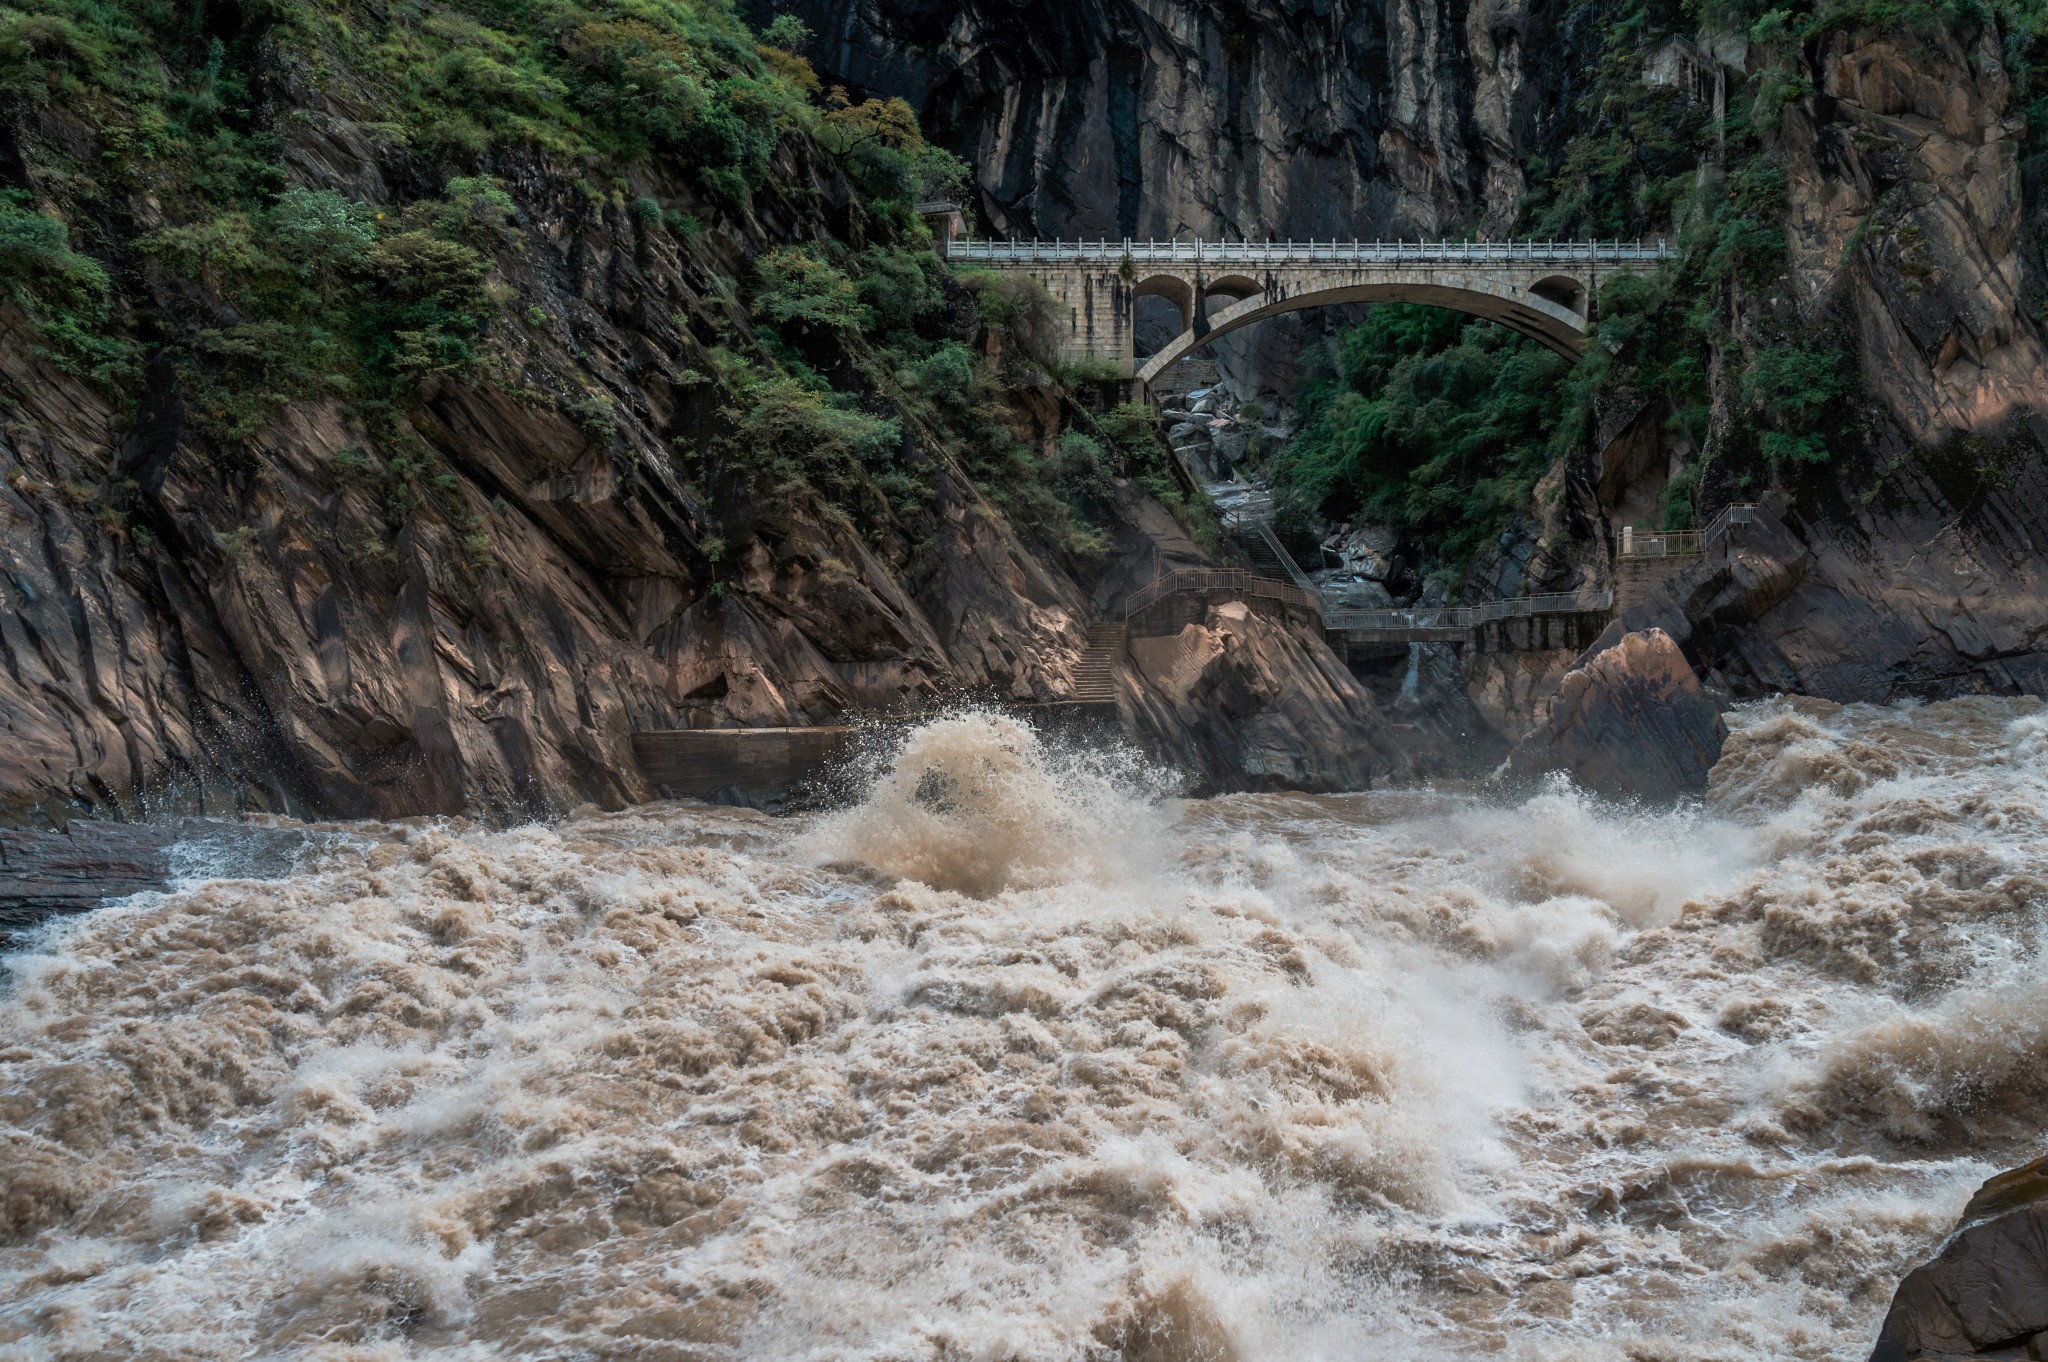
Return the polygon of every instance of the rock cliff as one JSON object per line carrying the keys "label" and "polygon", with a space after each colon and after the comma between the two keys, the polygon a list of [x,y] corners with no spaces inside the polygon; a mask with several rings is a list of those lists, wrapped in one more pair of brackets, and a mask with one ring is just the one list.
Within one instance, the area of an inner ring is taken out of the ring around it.
{"label": "rock cliff", "polygon": [[1475,5],[1259,0],[1094,0],[1025,7],[988,0],[939,7],[914,0],[802,0],[776,7],[802,16],[820,35],[811,52],[831,75],[912,100],[934,133],[976,164],[982,208],[997,231],[1018,236],[1435,236],[1479,223],[1500,231],[1513,221],[1529,157],[1566,115],[1572,65],[1569,45],[1543,0],[1489,0]]}
{"label": "rock cliff", "polygon": [[[694,152],[564,156],[524,123],[469,148],[436,143],[440,123],[399,136],[363,53],[291,33],[229,30],[253,90],[237,133],[270,187],[238,199],[194,183],[171,212],[172,166],[130,178],[120,116],[63,94],[0,100],[0,204],[52,260],[113,300],[99,338],[56,343],[50,293],[0,305],[0,822],[241,806],[319,815],[522,814],[653,796],[629,749],[635,728],[817,724],[856,710],[910,710],[950,694],[1041,702],[1068,696],[1088,628],[1159,555],[1199,551],[1136,476],[1087,439],[1078,446],[1105,549],[1057,532],[1069,509],[1045,493],[1079,413],[1053,378],[1011,356],[929,254],[915,216],[851,182],[861,165],[823,150],[821,114],[784,109],[780,134],[719,181]],[[711,65],[731,118],[765,120],[761,100],[801,96],[807,71],[772,85],[792,61],[736,29],[670,55]],[[342,304],[425,319],[366,326],[356,377],[293,374],[298,349],[331,344]],[[795,242],[801,307],[843,309],[777,326],[742,299],[767,288],[758,261]],[[1241,780],[1215,748],[1168,726],[1154,748],[1211,783]],[[883,352],[865,324],[908,292],[925,300],[906,347]],[[148,70],[171,85],[216,79],[203,34]],[[562,79],[622,80],[567,35],[554,55]],[[631,56],[654,38],[596,22],[588,38]],[[830,260],[875,264],[857,306]],[[1374,726],[1372,714],[1331,696],[1328,723]],[[279,304],[325,288],[313,325]],[[95,183],[62,168],[94,160],[123,168]],[[404,383],[369,384],[396,345]],[[481,322],[430,311],[457,291]],[[1309,752],[1299,769],[1330,785],[1345,779]],[[393,42],[439,31],[394,26]]]}

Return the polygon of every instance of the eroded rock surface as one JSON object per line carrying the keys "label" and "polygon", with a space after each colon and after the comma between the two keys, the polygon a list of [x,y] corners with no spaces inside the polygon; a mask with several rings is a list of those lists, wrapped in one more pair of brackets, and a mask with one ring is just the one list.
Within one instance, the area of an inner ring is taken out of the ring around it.
{"label": "eroded rock surface", "polygon": [[1898,1289],[1871,1356],[1871,1362],[1968,1362],[1975,1359],[2039,1359],[2048,1356],[2048,1156],[1988,1180],[1965,1209],[1957,1229],[1934,1259],[1910,1273]]}
{"label": "eroded rock surface", "polygon": [[1192,752],[1207,789],[1305,788],[1315,790],[1361,789],[1406,772],[1406,762],[1392,752],[1379,708],[1319,635],[1235,601],[1211,605],[1203,620],[1163,637],[1131,639],[1126,703],[1140,741],[1160,753]]}
{"label": "eroded rock surface", "polygon": [[1562,771],[1578,785],[1612,798],[1666,799],[1703,792],[1726,735],[1718,706],[1701,685],[1677,643],[1662,629],[1625,633],[1615,642],[1600,646],[1562,678],[1546,722],[1521,741],[1509,756],[1508,774],[1519,782]]}
{"label": "eroded rock surface", "polygon": [[1296,0],[1144,0],[1124,7],[1099,2],[1024,7],[985,0],[936,7],[913,0],[808,0],[792,7],[823,36],[813,51],[822,69],[920,104],[927,123],[981,167],[985,201],[999,230],[1016,235],[1169,237],[1176,232],[1281,232],[1300,237],[1435,235],[1474,218],[1504,228],[1516,211],[1529,154],[1558,122],[1572,68],[1553,7],[1521,0],[1386,6],[1361,0],[1316,5]]}
{"label": "eroded rock surface", "polygon": [[[73,815],[248,807],[324,817],[551,813],[591,800],[612,807],[656,794],[630,754],[636,728],[819,725],[856,711],[909,711],[958,693],[1025,703],[1068,698],[1091,621],[1119,608],[1130,577],[1195,549],[1159,504],[1132,484],[1119,491],[1113,562],[1081,564],[1019,534],[929,427],[906,415],[903,452],[929,491],[914,512],[865,494],[835,501],[798,483],[775,497],[740,496],[683,467],[724,429],[707,374],[720,330],[751,325],[729,285],[772,242],[833,236],[859,243],[864,219],[844,182],[788,147],[753,211],[684,240],[588,194],[544,163],[504,166],[517,220],[492,262],[502,286],[530,304],[525,371],[465,382],[434,380],[405,411],[374,413],[331,399],[291,401],[245,442],[207,433],[167,364],[153,364],[132,408],[46,362],[17,307],[0,307],[0,822],[59,823]],[[314,106],[296,123],[289,163],[305,185],[372,197],[389,191],[373,140],[340,113]],[[1023,394],[1009,414],[1023,439],[1045,445],[1062,429],[1061,398]],[[1213,744],[1171,741],[1161,754],[1215,780]],[[649,186],[686,202],[686,187]]]}

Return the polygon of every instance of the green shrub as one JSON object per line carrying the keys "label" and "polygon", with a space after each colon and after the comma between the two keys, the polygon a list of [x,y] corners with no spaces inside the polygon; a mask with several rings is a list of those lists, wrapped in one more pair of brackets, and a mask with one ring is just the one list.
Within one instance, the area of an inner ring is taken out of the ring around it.
{"label": "green shrub", "polygon": [[1751,354],[1749,367],[1742,375],[1743,397],[1776,423],[1791,428],[1809,428],[1819,417],[1824,408],[1843,392],[1836,354],[1783,345],[1762,347]]}
{"label": "green shrub", "polygon": [[1068,319],[1067,312],[1037,280],[1025,275],[985,270],[971,270],[958,273],[955,280],[974,297],[983,326],[1004,336],[1007,354],[1010,348],[1048,373],[1057,371]]}
{"label": "green shrub", "polygon": [[1061,434],[1055,445],[1054,474],[1069,493],[1107,500],[1114,495],[1114,461],[1103,445],[1093,437],[1077,429],[1070,428]]}
{"label": "green shrub", "polygon": [[756,262],[757,286],[753,307],[754,314],[778,325],[796,323],[805,328],[813,326],[853,330],[868,326],[873,318],[853,280],[808,248],[777,247],[764,253]]}
{"label": "green shrub", "polygon": [[1768,461],[1775,466],[1805,463],[1820,463],[1828,460],[1829,452],[1825,439],[1817,433],[1794,433],[1766,431],[1759,438],[1760,449]]}
{"label": "green shrub", "polygon": [[761,43],[791,52],[799,51],[809,43],[813,35],[811,30],[795,14],[780,14],[761,32]]}
{"label": "green shrub", "polygon": [[144,237],[140,248],[174,270],[199,278],[248,321],[193,329],[183,348],[198,363],[189,380],[200,423],[236,438],[252,434],[278,405],[304,395],[331,393],[390,398],[428,375],[467,372],[477,359],[477,339],[493,308],[486,282],[493,263],[479,246],[495,248],[506,243],[511,201],[492,181],[456,178],[441,197],[415,203],[394,219],[331,191],[288,190],[266,209],[234,210]]}
{"label": "green shrub", "polygon": [[914,333],[936,321],[945,310],[946,298],[940,283],[942,265],[930,250],[875,245],[867,248],[859,258],[858,294],[872,315],[873,324],[882,333]]}
{"label": "green shrub", "polygon": [[66,371],[105,373],[127,361],[131,347],[104,332],[111,311],[112,291],[109,275],[100,262],[70,249],[68,232],[62,222],[34,210],[25,192],[0,189],[0,281],[48,345],[44,353]]}
{"label": "green shrub", "polygon": [[924,141],[912,108],[900,98],[873,99],[853,104],[842,88],[833,90],[818,135],[855,186],[870,200],[912,202],[933,199],[960,200],[971,181],[971,169],[957,157]]}
{"label": "green shrub", "polygon": [[1117,361],[1096,356],[1079,356],[1066,360],[1060,367],[1059,372],[1063,382],[1070,388],[1090,384],[1122,381],[1125,376],[1123,365]]}
{"label": "green shrub", "polygon": [[965,345],[947,340],[937,345],[924,357],[909,363],[899,371],[899,381],[912,392],[922,397],[944,412],[963,414],[973,402],[975,395],[976,368],[973,354]]}

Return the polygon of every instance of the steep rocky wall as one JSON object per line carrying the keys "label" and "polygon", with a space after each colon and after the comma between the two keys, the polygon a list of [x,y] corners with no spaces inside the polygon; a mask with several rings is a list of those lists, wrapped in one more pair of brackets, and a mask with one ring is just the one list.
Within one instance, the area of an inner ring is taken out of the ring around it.
{"label": "steep rocky wall", "polygon": [[988,0],[947,7],[914,0],[802,0],[775,6],[804,18],[819,35],[811,51],[823,71],[913,101],[933,131],[978,166],[982,208],[998,231],[1014,235],[1167,237],[1172,235],[1431,236],[1477,224],[1499,231],[1512,220],[1529,155],[1557,126],[1572,63],[1545,0],[1292,3],[1287,0],[1078,0],[1022,7]]}
{"label": "steep rocky wall", "polygon": [[[7,667],[0,675],[0,784],[15,805],[125,804],[152,792],[181,802],[210,785],[224,799],[254,783],[268,806],[355,815],[552,806],[594,798],[609,804],[653,794],[628,758],[633,727],[816,723],[851,707],[895,707],[963,687],[1025,700],[1064,696],[1089,611],[1079,586],[1035,558],[957,471],[941,474],[930,539],[914,555],[899,533],[877,550],[839,513],[806,497],[746,526],[713,518],[678,486],[656,439],[645,459],[494,389],[446,385],[407,424],[438,456],[446,482],[394,527],[389,442],[336,402],[293,405],[244,452],[180,437],[175,407],[124,437],[104,398],[35,360],[17,328],[0,341],[0,388],[9,422],[0,442],[10,590],[0,623]],[[130,470],[141,473],[118,526],[82,492]],[[732,538],[716,591],[702,541],[722,532]],[[646,337],[621,329],[591,340],[625,354]],[[133,466],[151,438],[164,448]]]}
{"label": "steep rocky wall", "polygon": [[[492,286],[518,301],[523,328],[479,375],[430,381],[401,409],[326,399],[290,401],[247,440],[223,437],[161,360],[132,389],[109,392],[53,366],[17,307],[0,311],[0,823],[234,805],[330,816],[546,812],[589,800],[614,805],[656,793],[631,759],[629,733],[641,727],[818,724],[854,710],[912,709],[949,693],[1036,702],[1066,697],[1089,623],[1164,551],[1201,558],[1160,506],[1134,484],[1123,487],[1112,562],[1081,565],[1025,540],[968,476],[940,436],[903,412],[905,451],[928,491],[913,510],[864,492],[837,503],[798,481],[767,495],[686,477],[682,456],[729,433],[707,348],[753,326],[732,288],[771,243],[829,237],[860,245],[867,227],[844,182],[790,141],[749,211],[720,211],[703,231],[678,235],[629,210],[632,194],[593,195],[574,170],[509,156],[489,166],[518,208],[492,259]],[[369,124],[300,89],[285,159],[295,181],[384,205],[416,167]],[[1208,781],[1233,779],[1207,747],[1170,736],[1156,749]],[[1065,417],[1057,396],[1015,413],[1030,438],[1049,442]],[[689,203],[692,190],[643,163],[631,191]],[[1371,727],[1376,717],[1347,709],[1331,722]],[[90,147],[86,128],[41,127]],[[816,363],[849,366],[854,356],[820,352]]]}
{"label": "steep rocky wall", "polygon": [[1854,322],[1865,389],[1898,428],[1879,437],[1895,458],[1905,446],[1934,444],[1957,432],[2048,438],[2042,407],[2048,391],[2048,352],[2035,314],[2043,298],[2040,204],[2027,204],[2021,169],[2026,112],[2015,100],[1994,24],[1961,29],[1840,31],[1830,34],[1805,62],[1815,93],[1785,106],[1780,129],[1788,160],[1790,282],[1804,311],[1835,305]]}

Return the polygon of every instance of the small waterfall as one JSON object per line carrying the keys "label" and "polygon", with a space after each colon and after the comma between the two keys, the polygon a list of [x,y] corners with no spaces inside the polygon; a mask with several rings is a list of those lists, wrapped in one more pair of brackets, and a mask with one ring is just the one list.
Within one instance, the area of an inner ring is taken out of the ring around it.
{"label": "small waterfall", "polygon": [[1398,703],[1403,706],[1419,706],[1419,672],[1423,646],[1418,642],[1411,642],[1408,646],[1408,658],[1398,697]]}

